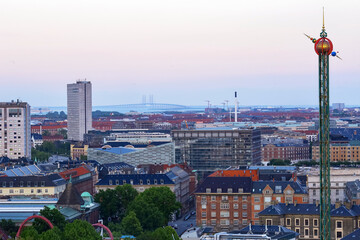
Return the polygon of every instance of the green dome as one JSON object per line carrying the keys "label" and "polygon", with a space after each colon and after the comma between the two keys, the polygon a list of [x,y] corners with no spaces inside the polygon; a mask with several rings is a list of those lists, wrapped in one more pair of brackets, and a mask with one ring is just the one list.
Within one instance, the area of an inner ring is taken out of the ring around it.
{"label": "green dome", "polygon": [[92,197],[92,195],[88,192],[83,192],[81,195],[81,197]]}

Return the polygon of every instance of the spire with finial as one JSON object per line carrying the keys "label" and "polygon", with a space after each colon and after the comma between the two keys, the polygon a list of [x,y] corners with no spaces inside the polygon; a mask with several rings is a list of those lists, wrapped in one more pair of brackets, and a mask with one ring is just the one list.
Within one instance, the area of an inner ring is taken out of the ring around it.
{"label": "spire with finial", "polygon": [[323,37],[321,38],[326,37],[327,37],[327,34],[325,30],[325,22],[324,18],[325,20],[324,15],[324,6],[323,8],[323,21],[322,32],[320,33],[320,37]]}
{"label": "spire with finial", "polygon": [[69,182],[70,183],[72,183],[72,175],[70,175]]}

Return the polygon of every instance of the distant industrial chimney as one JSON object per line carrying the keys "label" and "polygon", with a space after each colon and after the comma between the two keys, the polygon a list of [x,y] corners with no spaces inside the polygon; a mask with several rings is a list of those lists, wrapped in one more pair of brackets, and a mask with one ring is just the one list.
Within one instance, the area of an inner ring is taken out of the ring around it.
{"label": "distant industrial chimney", "polygon": [[236,104],[238,104],[237,97],[237,93],[235,90],[235,121],[236,123],[238,119],[237,116],[237,109],[238,105]]}

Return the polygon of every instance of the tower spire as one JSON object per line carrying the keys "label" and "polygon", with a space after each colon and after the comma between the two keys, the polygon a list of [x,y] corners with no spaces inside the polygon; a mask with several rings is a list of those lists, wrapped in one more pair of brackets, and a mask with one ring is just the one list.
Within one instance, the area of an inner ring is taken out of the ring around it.
{"label": "tower spire", "polygon": [[323,23],[322,30],[325,31],[325,26],[324,13],[324,6],[323,9]]}

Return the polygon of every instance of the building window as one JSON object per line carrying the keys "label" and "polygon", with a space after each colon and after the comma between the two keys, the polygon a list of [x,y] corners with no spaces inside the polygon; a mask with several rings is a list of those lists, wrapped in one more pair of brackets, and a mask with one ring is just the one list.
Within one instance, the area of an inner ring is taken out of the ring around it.
{"label": "building window", "polygon": [[254,205],[254,210],[260,210],[260,205]]}
{"label": "building window", "polygon": [[300,220],[301,219],[297,218],[295,220],[295,226],[300,226]]}
{"label": "building window", "polygon": [[309,226],[309,220],[310,219],[306,218],[304,220],[304,226]]}
{"label": "building window", "polygon": [[291,218],[286,218],[286,226],[291,226]]}
{"label": "building window", "polygon": [[202,209],[206,209],[207,205],[206,207],[206,204],[202,204]]}
{"label": "building window", "polygon": [[295,228],[295,232],[299,234],[300,234],[300,228]]}
{"label": "building window", "polygon": [[154,183],[156,186],[157,183],[157,179],[154,179]]}
{"label": "building window", "polygon": [[216,196],[211,196],[211,201],[216,201]]}
{"label": "building window", "polygon": [[42,181],[41,183],[41,187],[44,187],[45,185],[45,181]]}
{"label": "building window", "polygon": [[270,194],[270,190],[265,190],[265,194]]}
{"label": "building window", "polygon": [[242,225],[247,225],[248,223],[247,219],[243,219],[242,221]]}
{"label": "building window", "polygon": [[242,201],[247,201],[247,196],[242,196]]}
{"label": "building window", "polygon": [[229,225],[229,220],[225,219],[221,219],[220,221],[220,225]]}
{"label": "building window", "polygon": [[211,225],[214,225],[212,226],[216,225],[216,220],[211,220]]}
{"label": "building window", "polygon": [[211,209],[216,209],[216,204],[211,204]]}
{"label": "building window", "polygon": [[14,193],[14,191],[15,190],[11,189],[9,191],[10,194]]}
{"label": "building window", "polygon": [[42,193],[42,189],[37,189],[37,193]]}
{"label": "building window", "polygon": [[211,193],[211,188],[206,188],[206,193]]}
{"label": "building window", "polygon": [[233,201],[238,201],[238,196],[233,196]]}
{"label": "building window", "polygon": [[201,215],[203,218],[206,218],[206,212],[202,212]]}
{"label": "building window", "polygon": [[247,204],[242,204],[242,209],[247,209]]}
{"label": "building window", "polygon": [[271,201],[271,197],[265,197],[264,199],[265,203],[270,203]]}
{"label": "building window", "polygon": [[229,200],[228,199],[228,196],[222,196],[222,200],[225,201]]}
{"label": "building window", "polygon": [[34,193],[34,189],[31,189],[31,193]]}
{"label": "building window", "polygon": [[242,212],[242,217],[245,218],[247,217],[247,212]]}
{"label": "building window", "polygon": [[23,185],[23,181],[20,181],[20,187],[23,187],[24,183]]}
{"label": "building window", "polygon": [[6,182],[3,182],[2,185],[2,187],[6,187]]}
{"label": "building window", "polygon": [[143,185],[143,180],[141,178],[140,182],[140,185]]}
{"label": "building window", "polygon": [[48,193],[48,189],[45,189],[45,193]]}
{"label": "building window", "polygon": [[232,188],[228,188],[227,192],[230,193],[234,192],[233,191],[233,189]]}
{"label": "building window", "polygon": [[112,180],[109,180],[109,185],[112,185]]}
{"label": "building window", "polygon": [[233,214],[235,218],[236,216],[236,219],[239,215],[237,211],[236,210]]}
{"label": "building window", "polygon": [[304,235],[305,237],[309,237],[309,228],[305,228],[304,231]]}
{"label": "building window", "polygon": [[220,208],[221,209],[229,209],[229,203],[221,203]]}
{"label": "building window", "polygon": [[206,196],[202,196],[201,199],[202,202],[206,201]]}
{"label": "building window", "polygon": [[316,196],[316,190],[313,190],[313,196]]}
{"label": "building window", "polygon": [[336,195],[339,195],[339,189],[336,189]]}
{"label": "building window", "polygon": [[147,179],[147,185],[150,185],[150,181],[151,180]]}
{"label": "building window", "polygon": [[341,239],[342,237],[342,231],[336,231],[336,239]]}
{"label": "building window", "polygon": [[302,199],[304,203],[307,203],[308,201],[308,197],[303,197],[303,199]]}
{"label": "building window", "polygon": [[313,229],[313,234],[314,238],[317,238],[318,236],[318,229],[316,228]]}
{"label": "building window", "polygon": [[272,226],[272,219],[266,219],[266,225],[270,226],[271,224]]}
{"label": "building window", "polygon": [[238,209],[238,204],[233,204],[233,208],[236,209]]}
{"label": "building window", "polygon": [[20,193],[24,193],[24,189],[20,189]]}
{"label": "building window", "polygon": [[206,220],[202,220],[202,226],[206,226]]}
{"label": "building window", "polygon": [[119,185],[119,180],[116,180],[116,185]]}
{"label": "building window", "polygon": [[214,211],[212,212],[211,213],[211,217],[216,217],[216,212]]}
{"label": "building window", "polygon": [[342,229],[342,221],[336,221],[336,228],[341,229]]}
{"label": "building window", "polygon": [[230,216],[229,211],[221,211],[220,213],[220,217],[229,217]]}
{"label": "building window", "polygon": [[254,202],[260,202],[260,197],[254,197]]}
{"label": "building window", "polygon": [[254,218],[259,218],[259,216],[257,212],[254,213]]}
{"label": "building window", "polygon": [[239,188],[238,191],[238,193],[243,193],[243,188]]}
{"label": "building window", "polygon": [[313,226],[316,227],[318,226],[318,219],[313,219]]}
{"label": "building window", "polygon": [[233,223],[235,225],[239,225],[239,220],[234,220]]}
{"label": "building window", "polygon": [[221,193],[222,191],[222,189],[221,188],[217,188],[217,193]]}

